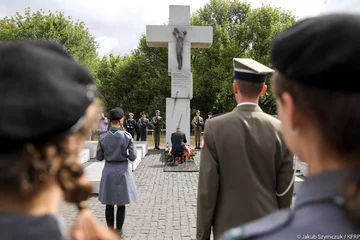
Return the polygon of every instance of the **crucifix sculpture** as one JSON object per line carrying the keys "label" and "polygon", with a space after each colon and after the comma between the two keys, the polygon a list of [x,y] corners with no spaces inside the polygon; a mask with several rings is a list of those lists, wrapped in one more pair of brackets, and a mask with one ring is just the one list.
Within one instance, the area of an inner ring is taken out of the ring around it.
{"label": "crucifix sculpture", "polygon": [[179,28],[174,28],[173,35],[175,36],[176,40],[176,50],[178,65],[178,70],[181,70],[182,66],[182,58],[183,48],[184,40],[186,33],[186,31],[182,31],[182,32],[177,29]]}

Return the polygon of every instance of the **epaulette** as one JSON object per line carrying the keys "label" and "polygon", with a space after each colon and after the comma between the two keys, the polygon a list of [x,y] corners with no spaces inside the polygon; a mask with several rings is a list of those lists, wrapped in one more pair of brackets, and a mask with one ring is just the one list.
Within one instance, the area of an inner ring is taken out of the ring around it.
{"label": "epaulette", "polygon": [[124,134],[128,137],[130,137],[131,140],[132,138],[132,136],[129,132],[125,131],[124,130]]}
{"label": "epaulette", "polygon": [[285,210],[280,210],[272,214],[258,220],[253,221],[249,223],[232,229],[225,233],[221,240],[244,240],[255,237],[265,235],[271,232],[281,228],[287,224],[288,224],[292,216],[292,211],[289,209],[283,209]]}

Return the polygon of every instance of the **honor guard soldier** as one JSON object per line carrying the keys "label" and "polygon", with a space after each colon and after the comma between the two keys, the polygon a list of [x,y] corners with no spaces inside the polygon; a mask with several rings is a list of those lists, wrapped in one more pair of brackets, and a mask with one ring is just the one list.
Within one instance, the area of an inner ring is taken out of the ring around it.
{"label": "honor guard soldier", "polygon": [[140,115],[140,117],[137,122],[136,125],[136,141],[139,141],[141,136],[140,131],[139,122],[142,116],[142,113],[138,114]]}
{"label": "honor guard soldier", "polygon": [[160,143],[161,129],[162,129],[163,121],[162,117],[160,115],[160,111],[158,110],[156,110],[156,116],[152,118],[151,125],[153,128],[154,142],[155,148],[153,149],[157,149],[160,150],[160,146],[159,148]]}
{"label": "honor guard soldier", "polygon": [[196,112],[196,116],[193,118],[192,123],[193,128],[194,126],[195,141],[195,145],[196,145],[195,149],[200,149],[201,139],[201,133],[204,125],[204,121],[202,117],[200,116],[200,112],[198,109]]}
{"label": "honor guard soldier", "polygon": [[139,120],[137,125],[138,125],[140,133],[140,140],[142,141],[146,141],[147,139],[147,128],[149,124],[149,120],[146,117],[146,113],[145,111],[141,113],[142,115],[142,116]]}
{"label": "honor guard soldier", "polygon": [[129,120],[128,118],[126,122],[127,132],[129,132],[133,138],[134,140],[134,134],[136,126],[136,121],[137,120],[133,119],[134,114],[133,113],[129,113]]}
{"label": "honor guard soldier", "polygon": [[205,128],[207,120],[210,120],[211,119],[213,115],[212,116],[212,112],[208,112],[208,118],[205,120],[204,127]]}
{"label": "honor guard soldier", "polygon": [[204,146],[201,153],[198,193],[197,216],[197,239],[205,240],[210,238],[212,227],[214,236],[217,240],[225,231],[233,227],[262,217],[276,210],[289,207],[291,203],[293,191],[293,182],[295,175],[293,167],[293,156],[285,145],[281,131],[281,125],[280,121],[262,111],[258,104],[259,97],[265,93],[266,89],[265,81],[268,73],[273,72],[273,70],[251,59],[233,59],[234,67],[234,73],[233,90],[238,104],[232,112],[219,116],[207,122],[204,134]]}
{"label": "honor guard soldier", "polygon": [[360,81],[353,81],[360,76],[360,60],[359,56],[360,48],[360,14],[331,14],[310,18],[300,21],[279,35],[274,41],[271,52],[272,64],[276,71],[273,77],[273,92],[277,99],[279,117],[282,122],[283,133],[290,149],[297,156],[308,163],[308,176],[297,192],[293,210],[288,209],[276,212],[264,218],[228,231],[221,239],[226,240],[238,240],[242,239],[255,240],[300,239],[350,239],[359,238],[360,227],[360,113],[358,105],[360,101]]}

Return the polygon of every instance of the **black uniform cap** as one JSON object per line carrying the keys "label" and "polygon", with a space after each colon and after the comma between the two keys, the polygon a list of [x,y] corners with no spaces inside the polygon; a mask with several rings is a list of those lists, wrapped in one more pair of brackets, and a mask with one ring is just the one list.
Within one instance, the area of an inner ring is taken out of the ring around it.
{"label": "black uniform cap", "polygon": [[356,80],[360,77],[360,14],[329,14],[303,20],[286,30],[277,37],[273,44],[271,53],[272,63],[275,69],[281,73],[290,80],[306,85],[323,89],[348,92],[360,92],[360,81]]}
{"label": "black uniform cap", "polygon": [[124,112],[122,108],[118,107],[118,108],[113,109],[109,111],[109,118],[111,121],[114,120],[121,120],[119,119],[123,118],[124,114]]}
{"label": "black uniform cap", "polygon": [[212,112],[208,112],[208,115],[212,115]]}
{"label": "black uniform cap", "polygon": [[59,45],[49,42],[33,41],[2,42],[0,45],[0,124],[0,152],[19,150],[26,143],[32,143],[36,145],[58,141],[81,128],[84,123],[84,116],[87,108],[92,103],[96,93],[96,88],[92,77],[87,69],[78,63]]}

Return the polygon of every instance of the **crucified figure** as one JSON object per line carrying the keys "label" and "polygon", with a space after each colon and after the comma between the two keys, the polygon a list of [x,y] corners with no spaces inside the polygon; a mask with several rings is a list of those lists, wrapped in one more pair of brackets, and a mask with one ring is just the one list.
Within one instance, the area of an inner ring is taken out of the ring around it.
{"label": "crucified figure", "polygon": [[186,33],[186,31],[181,32],[181,31],[178,30],[178,28],[174,28],[173,35],[175,36],[176,40],[176,49],[178,65],[178,70],[181,70],[182,66],[182,60],[183,44]]}

